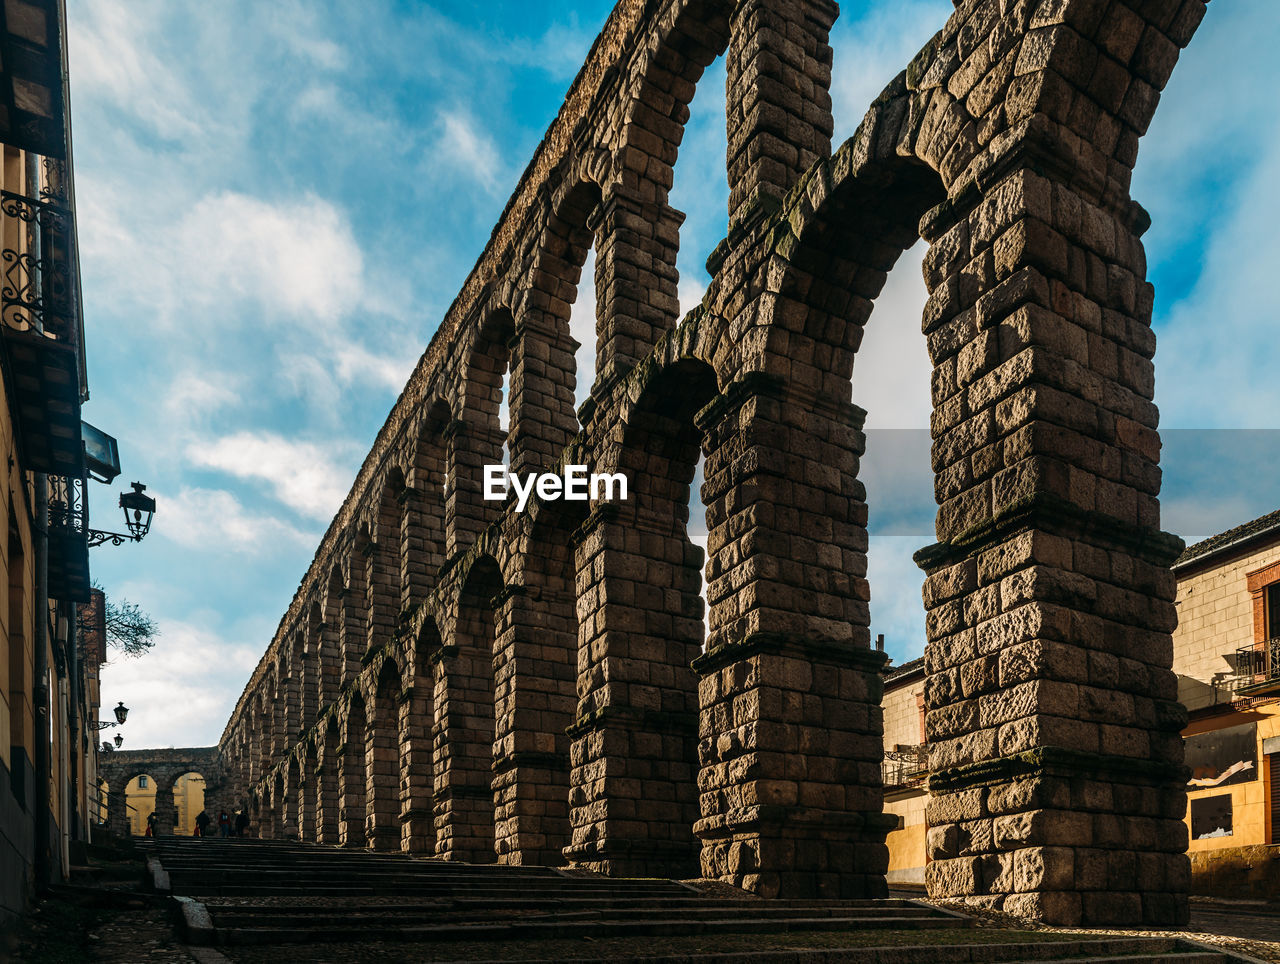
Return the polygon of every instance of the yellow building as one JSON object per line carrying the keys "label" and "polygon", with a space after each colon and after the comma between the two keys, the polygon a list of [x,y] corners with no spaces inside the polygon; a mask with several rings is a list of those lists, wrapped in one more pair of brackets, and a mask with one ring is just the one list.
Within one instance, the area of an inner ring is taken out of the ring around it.
{"label": "yellow building", "polygon": [[[1280,896],[1280,510],[1189,547],[1172,567],[1177,583],[1178,626],[1173,635],[1174,669],[1179,681],[1179,698],[1189,711],[1189,723],[1183,733],[1190,778],[1186,819],[1195,893],[1260,897]],[[924,667],[921,659],[887,671],[883,704],[885,734],[885,809],[899,817],[899,827],[888,835],[890,886],[921,884],[926,861],[924,808],[927,799],[923,717]]]}
{"label": "yellow building", "polygon": [[[176,820],[172,831],[173,835],[193,836],[197,817],[205,805],[205,778],[200,774],[192,772],[181,775],[175,780],[172,788]],[[126,787],[125,796],[130,832],[140,836],[145,834],[147,818],[155,809],[157,787],[150,775],[140,775],[130,780]],[[216,814],[211,814],[210,833],[217,833]]]}
{"label": "yellow building", "polygon": [[1179,697],[1189,711],[1190,723],[1184,732],[1187,765],[1192,769],[1187,817],[1194,890],[1242,896],[1280,895],[1280,512],[1275,512],[1189,547],[1172,568],[1178,581],[1177,601],[1179,624],[1174,636],[1174,668],[1179,680]]}
{"label": "yellow building", "polygon": [[922,658],[886,670],[883,706],[885,758],[882,770],[885,788],[885,811],[898,817],[898,826],[888,834],[889,862],[887,877],[890,887],[923,887],[924,879],[926,822],[925,817],[927,766],[924,744],[924,662]]}

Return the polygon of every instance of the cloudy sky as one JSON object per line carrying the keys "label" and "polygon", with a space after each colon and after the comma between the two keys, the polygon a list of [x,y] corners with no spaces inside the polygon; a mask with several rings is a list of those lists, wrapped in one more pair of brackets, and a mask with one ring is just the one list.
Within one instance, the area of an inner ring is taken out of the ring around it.
{"label": "cloudy sky", "polygon": [[[84,418],[119,438],[124,474],[115,487],[92,486],[95,526],[115,521],[114,489],[139,478],[160,501],[152,534],[140,545],[94,549],[94,575],[112,596],[136,602],[155,616],[163,632],[153,653],[139,660],[115,659],[103,672],[103,703],[131,706],[125,747],[203,745],[214,742],[401,386],[472,265],[612,5],[601,0],[564,4],[273,1],[68,0],[76,180],[91,393]],[[1276,323],[1274,280],[1280,257],[1280,127],[1273,101],[1280,73],[1268,41],[1280,31],[1280,6],[1272,0],[1216,2],[1170,83],[1139,159],[1133,194],[1154,216],[1145,240],[1156,297],[1158,396],[1165,433],[1165,527],[1193,540],[1278,507],[1280,381],[1271,373],[1280,354],[1262,334]],[[920,576],[909,555],[931,539],[933,512],[928,464],[929,366],[918,322],[924,297],[918,245],[901,260],[878,304],[855,373],[855,400],[870,411],[866,473],[872,517],[873,626],[900,662],[923,652]],[[951,0],[846,0],[833,36],[836,144],[852,135],[869,102],[945,20]],[[681,237],[681,299],[688,308],[704,291],[706,256],[725,232],[723,66],[717,62],[702,80],[681,151],[671,203],[688,214]],[[578,340],[593,345],[589,291],[573,313]],[[580,386],[592,359],[580,352]]]}

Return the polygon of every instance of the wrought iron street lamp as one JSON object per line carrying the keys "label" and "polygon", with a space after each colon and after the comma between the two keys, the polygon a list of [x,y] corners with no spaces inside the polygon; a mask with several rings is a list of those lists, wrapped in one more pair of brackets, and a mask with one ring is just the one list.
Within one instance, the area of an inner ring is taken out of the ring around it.
{"label": "wrought iron street lamp", "polygon": [[112,710],[117,722],[103,721],[98,721],[95,726],[100,730],[124,724],[130,709],[124,705],[123,701],[119,701],[117,706]]}
{"label": "wrought iron street lamp", "polygon": [[91,548],[110,541],[112,545],[120,545],[127,541],[141,541],[148,532],[156,509],[156,500],[144,494],[146,489],[145,483],[132,482],[132,492],[122,492],[119,497],[119,506],[123,511],[128,532],[124,533],[109,532],[91,529],[87,530],[87,542]]}
{"label": "wrought iron street lamp", "polygon": [[123,735],[118,732],[114,738],[114,743],[117,749],[119,749],[123,742]]}

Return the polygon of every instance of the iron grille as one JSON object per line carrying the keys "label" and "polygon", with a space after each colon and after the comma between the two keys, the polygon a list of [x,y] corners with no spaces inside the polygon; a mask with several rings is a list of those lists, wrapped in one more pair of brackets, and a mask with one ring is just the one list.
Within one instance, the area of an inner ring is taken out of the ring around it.
{"label": "iron grille", "polygon": [[886,750],[882,764],[882,777],[885,789],[913,787],[922,784],[928,774],[928,762],[927,745],[899,745],[892,750]]}
{"label": "iron grille", "polygon": [[0,319],[9,330],[42,333],[66,342],[74,335],[74,303],[72,257],[72,215],[69,209],[48,198],[37,199],[7,191],[0,191],[0,209],[6,220],[19,227],[19,239],[6,234],[6,245],[0,253]]}

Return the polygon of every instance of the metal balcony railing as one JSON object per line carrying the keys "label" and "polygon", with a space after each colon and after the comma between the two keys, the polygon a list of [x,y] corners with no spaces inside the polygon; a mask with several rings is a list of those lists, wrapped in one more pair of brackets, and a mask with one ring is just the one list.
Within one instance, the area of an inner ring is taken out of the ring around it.
{"label": "metal balcony railing", "polygon": [[38,199],[7,191],[0,191],[0,211],[6,222],[5,245],[0,252],[0,320],[9,331],[33,332],[64,341],[71,341],[75,334],[73,255],[73,218],[70,210],[50,199]]}
{"label": "metal balcony railing", "polygon": [[922,745],[898,745],[892,750],[886,750],[882,764],[882,778],[885,789],[893,789],[917,787],[923,784],[928,775],[928,761],[927,746]]}
{"label": "metal balcony railing", "polygon": [[1280,636],[1261,643],[1236,649],[1236,667],[1238,675],[1245,678],[1243,682],[1247,685],[1280,680]]}
{"label": "metal balcony railing", "polygon": [[86,483],[84,477],[48,475],[48,575],[50,596],[67,601],[84,601],[89,598],[88,523],[88,507],[86,495]]}

